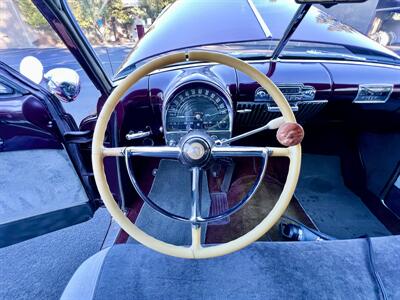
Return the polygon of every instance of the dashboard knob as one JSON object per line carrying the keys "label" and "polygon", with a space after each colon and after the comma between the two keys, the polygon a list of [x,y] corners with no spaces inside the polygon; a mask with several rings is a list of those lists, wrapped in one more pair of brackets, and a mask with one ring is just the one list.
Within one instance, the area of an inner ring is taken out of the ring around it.
{"label": "dashboard knob", "polygon": [[278,130],[276,136],[278,141],[284,146],[293,146],[298,144],[301,143],[304,137],[304,130],[300,124],[296,123],[286,122],[281,125]]}

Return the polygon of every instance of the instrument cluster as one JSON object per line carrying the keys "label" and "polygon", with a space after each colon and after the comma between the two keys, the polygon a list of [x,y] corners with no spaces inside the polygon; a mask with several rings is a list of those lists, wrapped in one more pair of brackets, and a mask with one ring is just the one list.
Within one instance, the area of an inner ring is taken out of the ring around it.
{"label": "instrument cluster", "polygon": [[233,115],[231,102],[228,94],[215,85],[203,82],[187,83],[177,88],[165,102],[164,107],[163,119],[165,136],[166,140],[169,145],[176,145],[182,136],[193,130],[202,130],[207,132],[213,139],[224,139],[230,137],[232,129],[232,119]]}

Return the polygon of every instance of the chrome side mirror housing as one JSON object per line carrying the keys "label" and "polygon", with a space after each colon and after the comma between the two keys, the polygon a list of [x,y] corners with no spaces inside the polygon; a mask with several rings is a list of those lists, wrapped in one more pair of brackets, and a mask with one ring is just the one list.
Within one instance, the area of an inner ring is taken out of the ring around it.
{"label": "chrome side mirror housing", "polygon": [[80,92],[80,80],[79,76],[77,72],[71,69],[67,68],[56,68],[47,72],[44,77],[47,82],[48,90],[63,102],[71,102],[76,99]]}

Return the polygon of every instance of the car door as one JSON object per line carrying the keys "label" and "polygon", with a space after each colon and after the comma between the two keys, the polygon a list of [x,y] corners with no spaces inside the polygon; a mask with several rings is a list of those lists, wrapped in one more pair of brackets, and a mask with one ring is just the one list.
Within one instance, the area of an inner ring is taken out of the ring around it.
{"label": "car door", "polygon": [[79,131],[72,117],[66,113],[58,99],[39,85],[34,83],[4,63],[0,62],[0,248],[12,244],[49,232],[85,221],[91,218],[96,208],[95,194],[90,185],[87,171],[82,163],[82,159],[78,144],[74,140],[68,141],[68,133]]}

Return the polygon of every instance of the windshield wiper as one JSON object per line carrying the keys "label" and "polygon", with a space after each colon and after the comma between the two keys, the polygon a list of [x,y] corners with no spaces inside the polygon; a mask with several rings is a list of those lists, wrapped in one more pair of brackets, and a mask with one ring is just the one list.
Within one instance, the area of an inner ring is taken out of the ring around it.
{"label": "windshield wiper", "polygon": [[113,81],[118,81],[116,80],[122,79],[137,68],[135,63],[134,63],[132,64],[131,64],[126,67],[119,72],[113,77]]}
{"label": "windshield wiper", "polygon": [[277,60],[279,56],[291,37],[298,27],[311,7],[313,5],[308,3],[306,4],[301,4],[295,13],[290,23],[286,29],[284,33],[282,38],[272,54],[271,59],[272,61]]}

